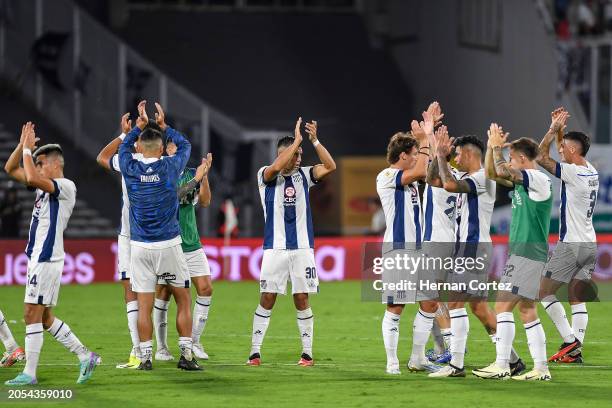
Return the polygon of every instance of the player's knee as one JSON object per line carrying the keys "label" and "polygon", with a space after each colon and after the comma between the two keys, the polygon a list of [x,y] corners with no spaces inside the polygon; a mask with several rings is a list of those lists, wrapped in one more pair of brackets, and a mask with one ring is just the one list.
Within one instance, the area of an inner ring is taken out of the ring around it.
{"label": "player's knee", "polygon": [[294,302],[296,309],[300,310],[304,310],[308,308],[309,306],[308,298],[308,294],[304,293],[297,293],[299,294],[294,294]]}
{"label": "player's knee", "polygon": [[262,293],[261,296],[260,300],[260,304],[263,308],[268,310],[272,309],[275,303],[276,299],[276,294],[274,293]]}
{"label": "player's knee", "polygon": [[424,301],[420,303],[420,309],[425,312],[429,313],[433,313],[437,312],[439,306],[437,301]]}

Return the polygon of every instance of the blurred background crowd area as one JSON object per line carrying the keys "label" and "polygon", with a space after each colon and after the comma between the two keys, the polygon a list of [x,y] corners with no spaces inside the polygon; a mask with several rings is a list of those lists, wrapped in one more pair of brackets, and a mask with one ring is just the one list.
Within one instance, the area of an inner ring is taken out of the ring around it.
{"label": "blurred background crowd area", "polygon": [[[405,131],[433,99],[441,103],[452,136],[471,134],[484,138],[490,121],[500,122],[513,138],[528,136],[539,140],[548,128],[552,109],[563,104],[571,113],[570,129],[588,132],[594,144],[589,157],[600,173],[600,193],[594,221],[598,232],[612,232],[612,150],[611,57],[612,1],[565,0],[32,0],[0,0],[0,163],[6,160],[17,143],[22,122],[34,120],[41,142],[60,142],[66,151],[66,176],[75,180],[79,197],[66,234],[68,238],[114,237],[120,217],[120,178],[97,167],[95,158],[100,149],[119,133],[119,118],[125,111],[134,114],[137,100],[158,101],[166,108],[169,123],[189,136],[193,146],[190,166],[195,166],[206,152],[213,152],[214,162],[210,177],[213,193],[212,207],[198,212],[202,236],[261,237],[264,219],[255,177],[258,169],[274,160],[277,139],[291,133],[297,116],[318,121],[320,139],[335,157],[339,169],[310,193],[316,234],[330,236],[380,234],[385,225],[375,188],[376,174],[387,165],[384,155],[389,138],[397,131]],[[27,237],[33,193],[9,181],[5,173],[0,171],[0,219],[2,236]],[[492,230],[505,235],[510,217],[508,190],[499,189]],[[303,164],[315,163],[314,149],[305,142]],[[552,222],[553,233],[559,223],[555,213]]]}

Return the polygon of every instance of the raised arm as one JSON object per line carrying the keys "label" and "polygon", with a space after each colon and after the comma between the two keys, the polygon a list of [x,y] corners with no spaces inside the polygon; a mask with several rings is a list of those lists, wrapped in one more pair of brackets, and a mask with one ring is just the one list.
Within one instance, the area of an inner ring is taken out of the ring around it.
{"label": "raised arm", "polygon": [[21,160],[23,152],[23,144],[24,134],[27,124],[22,125],[22,131],[19,143],[17,145],[5,164],[4,168],[7,173],[10,177],[23,184],[27,184],[25,171],[20,165]]}
{"label": "raised arm", "polygon": [[293,144],[286,149],[279,155],[277,157],[272,164],[266,167],[263,173],[263,181],[267,183],[275,179],[282,170],[290,161],[299,148],[303,138],[301,133],[300,128],[302,122],[302,118],[300,116],[296,123],[295,130],[295,139]]}
{"label": "raised arm", "polygon": [[206,158],[203,158],[201,163],[196,170],[196,172],[193,178],[183,185],[179,187],[178,196],[180,201],[192,191],[197,188],[198,184],[200,185],[198,196],[198,204],[203,207],[209,207],[211,200],[211,193],[208,181],[207,175],[212,165],[212,154],[209,153]]}
{"label": "raised arm", "polygon": [[487,143],[487,149],[485,157],[485,174],[487,178],[496,182],[496,183],[510,188],[513,187],[513,183],[510,181],[502,178],[498,176],[495,167],[495,160],[493,156],[493,148]]}
{"label": "raised arm", "polygon": [[142,100],[138,106],[138,111],[139,115],[136,121],[136,125],[125,137],[119,147],[119,162],[121,173],[124,175],[132,173],[130,169],[132,163],[137,161],[133,159],[132,152],[132,148],[138,137],[148,123],[148,118],[145,107],[146,107],[146,101]]}
{"label": "raised arm", "polygon": [[569,113],[562,108],[559,108],[551,113],[551,126],[539,145],[539,155],[537,159],[537,163],[551,174],[557,176],[556,171],[558,162],[550,157],[550,146],[554,140],[557,140],[557,147],[560,145],[559,134],[562,140],[563,132],[566,126],[567,121],[570,117]]}
{"label": "raised arm", "polygon": [[309,137],[309,139],[315,148],[315,150],[321,163],[314,166],[313,169],[313,176],[317,181],[320,180],[329,174],[336,170],[336,164],[330,153],[328,151],[320,142],[317,135],[317,122],[313,120],[312,122],[306,123],[305,127]]}
{"label": "raised arm", "polygon": [[130,115],[129,113],[125,113],[121,119],[121,124],[122,134],[114,139],[102,149],[98,155],[96,160],[99,165],[107,170],[111,170],[111,161],[113,156],[117,151],[121,143],[131,128],[132,121],[128,119]]}
{"label": "raised arm", "polygon": [[[439,167],[436,153],[437,149],[436,136],[429,138],[429,158],[428,162],[427,171],[426,181],[429,185],[437,187],[442,187],[442,181],[440,177],[439,171]],[[436,135],[441,132],[442,127],[439,127],[436,131]]]}
{"label": "raised arm", "polygon": [[503,155],[503,147],[505,144],[509,133],[504,133],[502,128],[495,123],[492,123],[488,132],[488,136],[489,138],[488,143],[491,147],[493,151],[493,155],[495,170],[497,177],[508,181],[515,184],[523,184],[523,173],[519,170],[512,168]]}
{"label": "raised arm", "polygon": [[436,142],[437,146],[436,153],[441,183],[442,188],[449,192],[458,193],[468,193],[472,191],[469,183],[465,180],[459,180],[452,174],[450,166],[447,159],[451,152],[452,146],[452,140],[449,136],[446,126],[441,126],[436,134]]}
{"label": "raised arm", "polygon": [[35,137],[34,124],[29,121],[26,125],[23,141],[23,162],[27,185],[36,188],[40,189],[50,194],[56,193],[56,183],[51,179],[40,175],[33,160],[32,152],[36,147],[36,143],[39,139]]}
{"label": "raised arm", "polygon": [[429,159],[430,150],[429,141],[433,136],[434,132],[434,117],[430,112],[426,111],[422,114],[424,120],[419,123],[415,120],[412,121],[411,126],[411,134],[418,141],[419,150],[415,166],[409,170],[404,170],[402,174],[401,181],[402,185],[407,185],[417,181],[425,181],[427,174],[427,167]]}

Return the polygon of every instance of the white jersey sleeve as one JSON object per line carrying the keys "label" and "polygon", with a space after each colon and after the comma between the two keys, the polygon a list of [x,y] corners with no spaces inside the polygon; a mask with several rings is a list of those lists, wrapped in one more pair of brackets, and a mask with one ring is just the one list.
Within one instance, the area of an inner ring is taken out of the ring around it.
{"label": "white jersey sleeve", "polygon": [[315,179],[314,174],[314,166],[310,166],[306,167],[301,168],[306,177],[308,183],[308,187],[310,188],[319,183],[319,180]]}
{"label": "white jersey sleeve", "polygon": [[561,179],[560,204],[560,226],[559,230],[560,234],[559,239],[564,242],[582,242],[589,243],[596,242],[596,235],[592,221],[598,196],[599,183],[598,172],[588,161],[584,166],[558,162],[555,175]]}
{"label": "white jersey sleeve", "polygon": [[121,171],[119,165],[119,156],[118,154],[114,154],[110,161],[110,165],[111,169],[117,172],[121,173]]}
{"label": "white jersey sleeve", "polygon": [[522,170],[523,178],[523,186],[528,192],[530,198],[535,201],[544,201],[550,198],[552,193],[551,186],[551,181],[549,177],[541,171],[534,169],[528,169],[526,170]]}

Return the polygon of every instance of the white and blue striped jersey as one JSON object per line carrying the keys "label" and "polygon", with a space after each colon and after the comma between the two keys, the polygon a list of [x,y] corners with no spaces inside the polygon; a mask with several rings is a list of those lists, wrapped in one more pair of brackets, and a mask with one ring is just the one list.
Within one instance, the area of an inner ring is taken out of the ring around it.
{"label": "white and blue striped jersey", "polygon": [[591,243],[596,242],[596,236],[592,220],[598,194],[599,182],[597,170],[588,161],[585,166],[579,166],[575,164],[561,163],[557,163],[555,176],[561,179],[561,191],[559,240],[563,242],[576,242]]}
{"label": "white and blue striped jersey", "polygon": [[408,243],[418,246],[420,246],[422,238],[421,223],[421,211],[418,187],[418,183],[414,182],[405,186],[401,185],[401,179],[403,171],[399,169],[387,168],[379,173],[376,180],[377,186],[377,191],[385,214],[386,224],[386,228],[384,238],[385,243],[401,244]]}
{"label": "white and blue striped jersey", "polygon": [[491,242],[490,231],[491,219],[496,196],[496,186],[495,182],[486,178],[484,168],[470,174],[464,174],[461,179],[467,181],[470,186],[470,193],[461,193],[457,195],[456,212],[457,210],[456,222],[457,226],[456,233],[456,241],[459,243],[468,243]]}
{"label": "white and blue striped jersey", "polygon": [[[423,206],[424,219],[423,234],[423,242],[441,242],[451,243],[456,241],[456,209],[457,193],[452,193],[447,191],[443,188],[433,186],[426,184],[424,189]],[[453,170],[455,177],[460,178],[463,174]]]}
{"label": "white and blue striped jersey", "polygon": [[[130,230],[129,211],[130,207],[128,194],[126,185],[125,180],[122,175],[121,179],[122,187],[122,201],[121,218],[119,231],[119,235],[129,238],[130,236]],[[121,173],[121,170],[119,164],[119,155],[115,154],[112,158],[110,163],[110,167],[115,171]],[[144,157],[139,153],[133,153],[132,156],[135,160],[140,160]]]}
{"label": "white and blue striped jersey", "polygon": [[314,239],[312,218],[309,200],[309,189],[319,182],[313,177],[313,167],[302,167],[289,176],[279,175],[268,183],[263,180],[265,167],[261,167],[257,174],[258,186],[265,220],[263,249],[299,249],[314,248]]}
{"label": "white and blue striped jersey", "polygon": [[52,179],[55,186],[55,192],[50,194],[40,189],[36,189],[36,200],[33,209],[29,232],[29,237],[25,253],[32,262],[64,261],[64,251],[63,234],[73,210],[76,199],[76,186],[71,180],[64,178]]}

